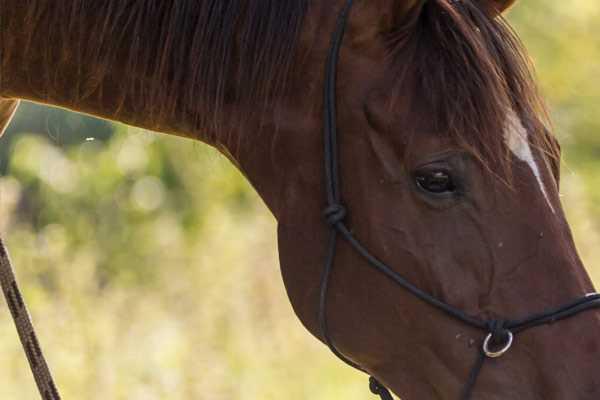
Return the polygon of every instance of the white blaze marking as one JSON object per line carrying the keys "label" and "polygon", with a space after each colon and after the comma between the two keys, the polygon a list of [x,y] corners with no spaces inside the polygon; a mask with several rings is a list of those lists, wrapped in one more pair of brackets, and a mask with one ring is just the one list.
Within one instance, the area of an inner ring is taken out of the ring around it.
{"label": "white blaze marking", "polygon": [[509,111],[507,118],[507,123],[504,135],[507,146],[516,157],[528,165],[536,179],[540,187],[542,193],[552,212],[555,214],[555,209],[551,203],[538,166],[534,158],[528,139],[528,133],[519,118],[514,111]]}

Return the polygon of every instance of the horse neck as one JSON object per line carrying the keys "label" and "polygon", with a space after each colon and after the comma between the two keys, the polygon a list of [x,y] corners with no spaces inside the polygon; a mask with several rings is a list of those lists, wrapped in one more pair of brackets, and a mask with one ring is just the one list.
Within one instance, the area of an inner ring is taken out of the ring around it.
{"label": "horse neck", "polygon": [[[157,131],[162,131],[184,136],[195,136],[187,120],[165,115],[158,117],[151,112],[153,107],[157,112],[160,108],[159,104],[147,105],[140,109],[142,91],[135,93],[130,90],[131,86],[122,83],[130,79],[142,79],[144,71],[137,71],[137,76],[120,76],[130,59],[121,51],[130,47],[133,37],[118,37],[116,32],[103,38],[102,42],[97,41],[80,27],[87,26],[98,26],[103,16],[99,14],[81,13],[82,21],[70,21],[71,16],[65,13],[62,26],[69,32],[61,36],[64,40],[49,41],[48,37],[57,37],[55,31],[61,29],[46,20],[52,12],[58,14],[58,9],[69,10],[69,3],[82,3],[78,0],[63,1],[60,6],[38,1],[25,5],[20,1],[6,0],[0,10],[0,96],[7,98],[23,99],[68,109]],[[109,43],[121,47],[113,51],[121,57],[113,57],[110,66],[82,58],[82,48],[104,46]],[[119,16],[106,24],[126,24],[126,16]],[[50,7],[57,8],[50,11]]]}
{"label": "horse neck", "polygon": [[[274,138],[278,129],[272,109],[240,103],[238,96],[229,96],[230,86],[223,88],[225,101],[211,110],[211,94],[203,93],[202,88],[216,89],[201,82],[203,77],[193,68],[194,58],[180,50],[172,51],[164,43],[156,44],[135,33],[139,26],[149,32],[160,12],[132,1],[130,13],[115,13],[116,5],[95,6],[93,0],[64,0],[58,5],[48,1],[36,0],[25,5],[17,0],[5,0],[0,10],[0,97],[27,100],[73,110],[147,129],[200,140],[218,148],[243,170],[272,209],[277,190],[277,177],[273,177],[273,162],[268,162]],[[177,49],[195,48],[202,54],[201,47],[205,44],[215,47],[214,36],[183,34],[177,37]],[[147,57],[148,53],[164,55],[164,59],[149,66],[143,62],[136,63],[136,59]],[[235,57],[227,63],[217,59],[213,68],[236,68]],[[195,2],[180,1],[180,5],[191,8]],[[247,43],[252,49],[260,49],[261,43]],[[169,82],[171,78],[178,81],[177,86]],[[244,137],[245,133],[252,134],[252,138]],[[163,29],[155,25],[154,30]],[[249,85],[241,81],[238,85]]]}
{"label": "horse neck", "polygon": [[[270,46],[253,39],[243,44],[251,48],[245,66],[260,76],[261,60],[268,56],[277,61],[283,48],[296,55],[288,60],[293,68],[277,70],[271,63],[265,73],[274,80],[286,73],[285,89],[272,104],[249,103],[235,95],[236,90],[249,88],[261,95],[265,92],[237,76],[223,90],[224,102],[215,108],[210,105],[215,93],[204,93],[203,88],[216,89],[202,82],[207,65],[202,64],[198,71],[193,57],[179,50],[189,48],[206,57],[201,48],[205,45],[211,49],[228,44],[215,42],[215,35],[203,33],[195,35],[185,34],[183,28],[177,38],[155,43],[136,33],[164,29],[155,23],[167,3],[161,3],[153,9],[146,2],[110,0],[98,6],[95,0],[64,0],[58,5],[48,0],[34,0],[25,4],[17,0],[4,0],[0,15],[0,97],[29,100],[96,116],[151,130],[196,139],[217,147],[242,170],[278,218],[284,182],[295,178],[291,176],[300,164],[310,170],[298,172],[302,181],[309,179],[310,190],[320,183],[321,120],[320,99],[322,93],[323,67],[336,17],[344,0],[312,2],[301,18],[291,18],[299,29],[296,51],[286,47],[286,32],[275,35],[284,41],[283,47],[263,54],[261,48]],[[241,71],[235,56],[227,60],[217,58],[208,71],[207,81],[215,69]],[[192,9],[206,3],[191,0],[178,0],[178,5]],[[148,58],[148,53],[161,55],[161,60],[151,64],[135,61]],[[298,0],[296,6],[292,0],[280,3],[300,7],[304,0]],[[119,4],[129,4],[127,11],[117,12]],[[274,10],[282,11],[278,3],[270,3]],[[375,25],[370,20],[365,25]]]}
{"label": "horse neck", "polygon": [[[281,25],[289,20],[297,26],[285,26],[292,31],[298,33],[303,19],[304,1],[290,2],[289,10],[279,3],[273,3],[268,10],[241,0],[226,5],[188,0],[151,4],[141,1],[108,1],[99,6],[92,0],[65,0],[57,4],[44,0],[35,0],[26,4],[15,0],[5,0],[0,12],[0,96],[7,98],[20,98],[65,108],[157,131],[194,138],[215,145],[231,141],[230,121],[241,121],[253,103],[247,102],[242,108],[240,92],[267,99],[271,89],[263,86],[278,85],[285,72],[288,48],[293,46],[295,33],[281,33]],[[244,13],[244,7],[250,7],[256,14]],[[221,135],[227,135],[226,140],[221,140]],[[269,32],[264,33],[260,24]]]}

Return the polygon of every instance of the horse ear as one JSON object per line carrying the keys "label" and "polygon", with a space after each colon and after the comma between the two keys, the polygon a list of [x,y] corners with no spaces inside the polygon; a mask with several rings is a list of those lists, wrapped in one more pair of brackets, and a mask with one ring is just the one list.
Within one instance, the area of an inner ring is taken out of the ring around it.
{"label": "horse ear", "polygon": [[496,16],[502,13],[512,6],[517,0],[478,0],[482,2],[485,8],[491,15]]}

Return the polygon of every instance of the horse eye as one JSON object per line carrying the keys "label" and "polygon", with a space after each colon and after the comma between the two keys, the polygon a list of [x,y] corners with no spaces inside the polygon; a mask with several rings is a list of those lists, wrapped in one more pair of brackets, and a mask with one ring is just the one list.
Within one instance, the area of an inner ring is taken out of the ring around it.
{"label": "horse eye", "polygon": [[418,172],[415,176],[416,183],[422,190],[434,194],[445,194],[454,192],[456,188],[452,178],[448,172],[441,170],[432,170],[430,171],[424,171]]}

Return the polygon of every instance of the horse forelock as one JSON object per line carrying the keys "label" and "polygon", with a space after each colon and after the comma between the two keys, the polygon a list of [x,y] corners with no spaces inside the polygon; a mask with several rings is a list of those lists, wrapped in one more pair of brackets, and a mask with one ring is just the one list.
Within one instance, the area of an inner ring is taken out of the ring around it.
{"label": "horse forelock", "polygon": [[544,102],[539,94],[530,60],[520,40],[503,17],[489,15],[478,1],[429,0],[416,10],[417,14],[387,34],[391,71],[398,77],[392,99],[407,96],[414,98],[412,113],[427,117],[432,125],[432,130],[466,148],[499,177],[510,182],[512,153],[507,145],[504,135],[510,116],[515,112],[527,127],[529,140],[533,146],[551,158],[558,157],[558,148],[548,135],[549,122]]}

